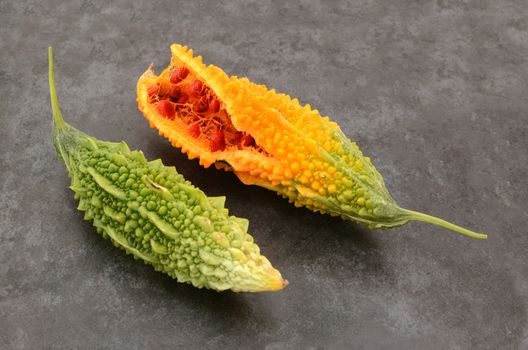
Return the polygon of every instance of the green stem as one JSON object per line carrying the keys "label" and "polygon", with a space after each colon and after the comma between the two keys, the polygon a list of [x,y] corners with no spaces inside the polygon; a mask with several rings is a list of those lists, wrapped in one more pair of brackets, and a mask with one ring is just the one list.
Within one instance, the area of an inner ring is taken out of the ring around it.
{"label": "green stem", "polygon": [[49,85],[50,89],[51,105],[53,114],[54,126],[59,129],[65,128],[66,124],[63,119],[59,106],[57,94],[55,85],[54,70],[53,54],[52,47],[48,47],[49,69]]}
{"label": "green stem", "polygon": [[464,228],[441,219],[433,216],[418,212],[406,209],[402,209],[404,213],[408,214],[408,219],[411,220],[421,221],[440,226],[460,233],[467,236],[478,239],[486,239],[488,235],[484,234],[475,232]]}

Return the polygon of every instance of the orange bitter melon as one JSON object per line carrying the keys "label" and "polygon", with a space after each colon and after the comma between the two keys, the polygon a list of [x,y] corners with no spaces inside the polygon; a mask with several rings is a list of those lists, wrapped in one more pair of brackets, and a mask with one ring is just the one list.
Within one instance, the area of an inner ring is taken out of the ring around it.
{"label": "orange bitter melon", "polygon": [[438,225],[475,238],[487,238],[484,234],[477,233],[432,216],[399,207],[386,189],[383,178],[373,165],[369,157],[365,157],[356,144],[348,139],[337,124],[308,105],[301,105],[298,100],[256,84],[247,79],[228,75],[217,66],[203,64],[201,56],[194,57],[191,49],[177,44],[172,44],[172,62],[160,75],[156,75],[151,65],[140,78],[137,85],[137,99],[139,108],[151,124],[176,147],[181,148],[190,159],[197,158],[202,166],[207,167],[213,164],[218,168],[233,171],[244,184],[258,185],[275,191],[297,206],[304,206],[315,211],[343,217],[366,225],[371,228],[388,228],[402,225],[414,219]]}

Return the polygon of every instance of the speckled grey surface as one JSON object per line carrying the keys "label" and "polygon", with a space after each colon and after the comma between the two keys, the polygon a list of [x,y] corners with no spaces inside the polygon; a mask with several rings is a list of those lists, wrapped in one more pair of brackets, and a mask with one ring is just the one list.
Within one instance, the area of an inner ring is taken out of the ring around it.
{"label": "speckled grey surface", "polygon": [[[0,233],[0,347],[11,349],[103,349],[186,348],[201,349],[528,349],[528,212],[528,6],[525,1],[304,1],[287,5],[280,1],[187,2],[99,1],[5,1],[0,1]],[[205,61],[292,95],[333,117],[376,163],[394,197],[405,207],[422,210],[491,235],[487,241],[473,240],[426,224],[414,223],[389,231],[371,231],[347,222],[298,209],[264,189],[243,186],[232,174],[199,168],[157,135],[138,112],[135,101],[135,81],[152,61],[158,69],[169,63],[169,43],[186,43],[204,56]],[[59,96],[67,121],[101,139],[124,140],[151,158],[162,158],[211,195],[228,194],[227,204],[233,213],[251,219],[250,229],[262,250],[291,283],[280,293],[249,295],[198,290],[175,281],[130,258],[101,238],[77,210],[65,171],[51,145],[46,46],[54,46]]]}

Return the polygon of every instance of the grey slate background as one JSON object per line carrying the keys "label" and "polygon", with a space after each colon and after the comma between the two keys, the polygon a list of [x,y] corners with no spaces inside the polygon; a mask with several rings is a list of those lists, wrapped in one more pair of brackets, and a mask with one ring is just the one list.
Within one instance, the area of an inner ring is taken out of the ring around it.
{"label": "grey slate background", "polygon": [[[351,1],[188,1],[4,1],[0,1],[0,348],[6,349],[137,349],[186,348],[221,349],[528,349],[528,203],[528,98],[528,5],[525,0]],[[243,186],[232,174],[199,168],[150,129],[135,105],[135,83],[151,61],[159,70],[169,62],[169,47],[172,42],[187,44],[211,63],[299,98],[331,116],[377,165],[394,197],[404,207],[421,210],[489,234],[488,241],[473,240],[426,224],[414,223],[389,231],[371,231],[348,222],[298,209],[264,189]],[[64,167],[57,158],[51,142],[46,47],[54,46],[59,97],[65,117],[75,126],[102,139],[127,141],[132,148],[141,148],[149,158],[162,158],[211,195],[228,194],[227,204],[233,214],[251,219],[250,230],[266,255],[291,283],[280,293],[250,295],[199,290],[178,283],[123,254],[96,234],[76,208]]]}

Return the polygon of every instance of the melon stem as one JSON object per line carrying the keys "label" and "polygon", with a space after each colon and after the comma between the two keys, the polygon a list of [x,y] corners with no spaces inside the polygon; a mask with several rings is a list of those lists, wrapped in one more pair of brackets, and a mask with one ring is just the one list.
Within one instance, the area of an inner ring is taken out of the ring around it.
{"label": "melon stem", "polygon": [[60,110],[58,100],[55,84],[54,69],[53,54],[52,47],[48,47],[49,69],[49,82],[51,102],[52,111],[53,113],[54,127],[58,129],[62,129],[66,127],[66,123],[65,123]]}
{"label": "melon stem", "polygon": [[419,212],[414,211],[405,209],[402,209],[405,214],[407,215],[407,219],[410,220],[420,221],[432,224],[443,227],[470,237],[478,239],[487,239],[487,235],[485,234],[475,232],[451,223],[449,222],[433,216]]}

